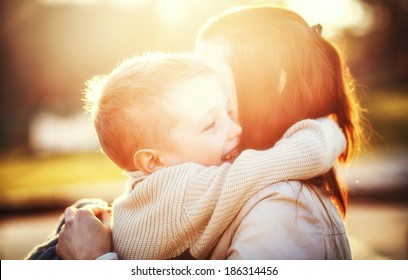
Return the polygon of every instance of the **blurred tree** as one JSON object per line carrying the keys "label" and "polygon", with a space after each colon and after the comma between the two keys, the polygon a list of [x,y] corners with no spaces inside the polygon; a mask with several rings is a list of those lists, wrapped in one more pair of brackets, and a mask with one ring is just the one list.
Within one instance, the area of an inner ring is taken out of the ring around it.
{"label": "blurred tree", "polygon": [[19,74],[15,64],[15,54],[13,50],[13,44],[11,41],[11,33],[13,30],[15,22],[8,17],[9,13],[14,14],[15,1],[0,1],[0,8],[0,83],[0,152],[8,151],[10,148],[21,147],[27,147],[28,141],[29,112],[30,108],[26,101],[25,86],[21,79],[22,74]]}

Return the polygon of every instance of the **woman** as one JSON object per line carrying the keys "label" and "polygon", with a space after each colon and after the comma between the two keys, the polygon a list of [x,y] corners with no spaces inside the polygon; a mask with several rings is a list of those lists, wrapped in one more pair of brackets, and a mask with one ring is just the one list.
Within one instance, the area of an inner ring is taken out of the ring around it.
{"label": "woman", "polygon": [[[306,118],[316,118],[329,115],[336,120],[344,132],[348,141],[347,149],[340,157],[341,163],[350,160],[359,140],[361,110],[355,96],[354,84],[336,48],[321,36],[321,26],[311,27],[297,14],[285,9],[268,6],[254,6],[229,10],[209,20],[200,31],[196,45],[196,55],[212,65],[217,72],[232,101],[236,100],[238,109],[238,119],[243,129],[241,141],[243,148],[263,149],[272,146],[293,123]],[[347,198],[333,169],[325,175],[302,182],[294,181],[274,184],[261,191],[248,201],[222,236],[212,253],[211,259],[351,259],[351,253],[343,221],[347,207]],[[56,251],[64,258],[97,258],[111,248],[109,227],[102,225],[90,212],[68,209],[65,217],[71,221],[62,236]],[[93,242],[92,246],[86,246],[89,241]]]}
{"label": "woman", "polygon": [[[241,141],[243,148],[263,149],[274,144],[289,126],[299,120],[330,115],[335,119],[346,134],[348,146],[339,161],[345,162],[351,159],[352,153],[359,144],[360,122],[361,109],[355,95],[354,84],[338,50],[321,36],[321,26],[311,27],[296,13],[284,9],[267,6],[230,10],[208,21],[201,29],[196,46],[196,52],[199,57],[215,66],[224,81],[235,81],[238,104],[239,120],[243,129]],[[324,176],[302,182],[304,187],[298,182],[277,184],[261,191],[245,205],[236,219],[224,234],[213,254],[212,258],[232,258],[303,259],[350,258],[344,226],[338,216],[345,218],[347,203],[347,197],[333,170]],[[332,234],[339,237],[332,239],[328,234],[322,233],[319,227]],[[285,188],[284,184],[290,184],[293,192]],[[256,224],[256,232],[251,230]],[[229,89],[234,85],[230,82]]]}

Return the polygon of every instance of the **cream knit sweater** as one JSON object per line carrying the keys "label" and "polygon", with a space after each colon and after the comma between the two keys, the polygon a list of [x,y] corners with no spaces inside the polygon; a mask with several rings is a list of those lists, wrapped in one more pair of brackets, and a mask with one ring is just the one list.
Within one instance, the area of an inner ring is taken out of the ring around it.
{"label": "cream knit sweater", "polygon": [[138,171],[129,173],[130,177],[127,192],[114,201],[112,226],[113,236],[113,248],[120,259],[171,259],[189,249],[192,256],[198,259],[204,259],[209,256],[222,234],[249,198],[261,189],[275,182],[292,179],[307,179],[327,172],[344,149],[346,142],[344,136],[336,124],[327,117],[317,120],[304,120],[291,127],[273,148],[263,151],[247,150],[241,153],[233,164],[226,163],[220,166],[205,167],[194,163],[187,163],[161,169],[148,176]]}

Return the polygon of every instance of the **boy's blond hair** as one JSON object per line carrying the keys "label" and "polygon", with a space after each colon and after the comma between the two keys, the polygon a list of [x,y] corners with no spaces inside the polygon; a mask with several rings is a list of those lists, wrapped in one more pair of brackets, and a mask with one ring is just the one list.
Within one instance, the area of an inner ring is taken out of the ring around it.
{"label": "boy's blond hair", "polygon": [[87,82],[87,87],[85,91],[85,107],[91,114],[91,118],[94,124],[101,147],[105,154],[116,164],[124,170],[135,170],[133,156],[136,151],[142,148],[151,148],[166,141],[166,136],[171,126],[172,115],[170,106],[166,106],[166,92],[173,90],[192,78],[203,75],[208,76],[213,75],[211,68],[206,64],[194,58],[190,55],[184,54],[147,53],[140,56],[136,56],[124,61],[107,76],[96,76]]}

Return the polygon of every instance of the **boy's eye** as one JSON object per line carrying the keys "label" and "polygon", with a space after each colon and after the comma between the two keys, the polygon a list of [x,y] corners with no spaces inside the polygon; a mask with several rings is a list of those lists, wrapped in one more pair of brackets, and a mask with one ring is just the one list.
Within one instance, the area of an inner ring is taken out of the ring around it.
{"label": "boy's eye", "polygon": [[203,131],[204,132],[208,131],[214,128],[215,128],[216,124],[216,122],[214,121],[206,127]]}

